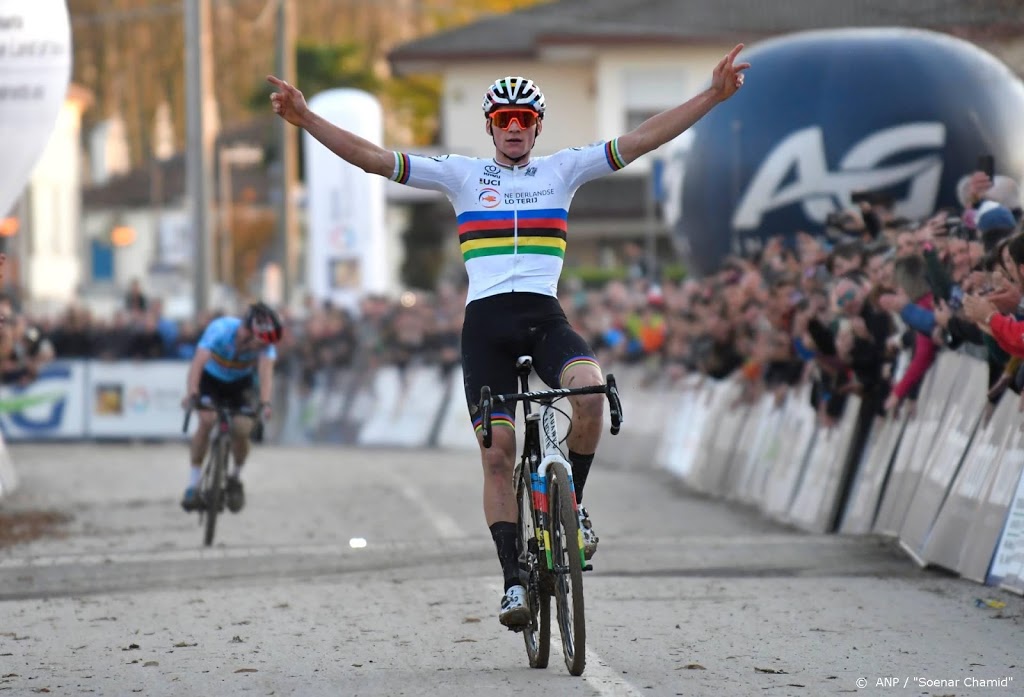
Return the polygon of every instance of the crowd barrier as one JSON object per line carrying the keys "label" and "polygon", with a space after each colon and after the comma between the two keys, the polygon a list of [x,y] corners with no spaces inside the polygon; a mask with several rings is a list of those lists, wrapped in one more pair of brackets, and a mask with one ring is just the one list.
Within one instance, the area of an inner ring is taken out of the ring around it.
{"label": "crowd barrier", "polygon": [[[738,380],[720,381],[691,377],[669,387],[634,367],[616,369],[626,418],[620,436],[603,435],[598,458],[606,465],[665,469],[698,493],[755,507],[770,518],[812,533],[871,534],[894,539],[918,565],[942,567],[968,579],[1024,593],[1024,420],[1012,393],[1000,402],[987,421],[981,418],[986,401],[987,365],[968,356],[944,351],[923,381],[916,414],[874,418],[865,441],[857,438],[860,400],[851,395],[839,423],[829,429],[818,425],[806,384],[781,396],[766,394],[751,403]],[[474,452],[478,447],[468,419],[460,370],[416,365],[403,370],[392,366],[319,371],[309,380],[287,371],[276,380],[275,419],[269,438],[283,444],[340,443],[366,447],[442,448]],[[7,441],[67,439],[182,439],[180,404],[188,363],[177,361],[117,362],[63,361],[51,364],[31,386],[0,388],[0,432]],[[13,468],[0,439],[0,496],[17,484]]]}
{"label": "crowd barrier", "polygon": [[1,433],[0,436],[0,499],[11,493],[18,487],[18,479],[17,474]]}
{"label": "crowd barrier", "polygon": [[183,419],[181,402],[189,363],[181,361],[110,362],[94,361],[57,361],[46,366],[35,381],[25,386],[7,385],[0,387],[0,429],[8,441],[144,438],[180,438]]}
{"label": "crowd barrier", "polygon": [[782,399],[767,395],[752,404],[738,401],[742,390],[738,381],[689,380],[664,405],[670,412],[657,452],[657,462],[698,492],[755,506],[767,517],[812,533],[873,534],[894,539],[918,565],[944,568],[968,579],[1024,594],[1024,418],[1012,393],[1002,400],[986,422],[981,418],[986,403],[987,365],[963,354],[941,353],[920,390],[917,413],[874,418],[867,439],[859,449],[854,443],[860,404],[856,398],[849,399],[840,422],[830,429],[817,425],[807,386],[791,391]]}

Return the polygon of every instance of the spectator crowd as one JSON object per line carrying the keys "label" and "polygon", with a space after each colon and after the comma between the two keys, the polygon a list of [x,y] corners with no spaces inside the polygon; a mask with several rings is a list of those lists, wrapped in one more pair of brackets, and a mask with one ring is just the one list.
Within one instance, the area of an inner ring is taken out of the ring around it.
{"label": "spectator crowd", "polygon": [[[878,192],[860,192],[855,208],[830,216],[825,236],[802,233],[769,239],[755,252],[728,257],[713,276],[676,282],[662,278],[635,253],[626,279],[592,289],[570,279],[563,282],[559,295],[570,321],[593,345],[603,366],[634,364],[643,367],[648,382],[673,383],[692,373],[717,378],[738,375],[750,397],[810,382],[811,402],[823,424],[832,424],[842,415],[849,394],[858,394],[864,415],[881,415],[914,405],[918,389],[939,351],[958,350],[988,361],[991,405],[1007,390],[1020,393],[1024,387],[1024,262],[1020,188],[1011,178],[975,172],[963,177],[958,188],[959,205],[913,220],[896,215],[892,199]],[[465,295],[455,285],[444,285],[434,294],[406,292],[396,299],[368,295],[355,313],[336,307],[307,303],[302,313],[284,315],[288,330],[279,349],[279,366],[310,386],[322,370],[366,370],[378,365],[433,364],[445,372],[457,365]],[[184,322],[166,319],[160,299],[149,299],[135,283],[125,297],[124,307],[109,321],[97,319],[82,307],[69,307],[60,317],[30,321],[16,315],[7,300],[0,298],[6,320],[0,342],[4,383],[25,382],[51,357],[111,359],[190,358],[202,329],[215,313]]]}

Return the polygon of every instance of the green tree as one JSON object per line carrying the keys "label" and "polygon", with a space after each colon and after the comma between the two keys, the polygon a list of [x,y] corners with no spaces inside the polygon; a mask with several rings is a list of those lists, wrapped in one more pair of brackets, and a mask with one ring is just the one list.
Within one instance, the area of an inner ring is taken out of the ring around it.
{"label": "green tree", "polygon": [[[303,41],[296,45],[296,73],[301,76],[301,89],[308,99],[323,91],[338,88],[356,88],[374,94],[382,90],[381,82],[366,64],[361,54],[363,49],[356,43],[345,43],[326,45]],[[261,76],[249,98],[249,106],[253,111],[265,110],[270,89]]]}

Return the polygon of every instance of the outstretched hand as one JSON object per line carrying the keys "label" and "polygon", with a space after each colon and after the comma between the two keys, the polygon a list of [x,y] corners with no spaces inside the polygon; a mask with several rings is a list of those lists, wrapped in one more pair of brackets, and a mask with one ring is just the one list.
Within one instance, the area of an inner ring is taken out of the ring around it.
{"label": "outstretched hand", "polygon": [[735,60],[740,52],[744,48],[744,44],[738,44],[717,65],[713,72],[711,87],[718,101],[725,101],[735,94],[744,83],[744,76],[743,71],[750,67],[750,63],[744,62],[736,64]]}
{"label": "outstretched hand", "polygon": [[271,75],[266,80],[278,90],[270,95],[271,104],[274,112],[289,123],[296,126],[301,127],[310,110],[301,91],[281,79]]}

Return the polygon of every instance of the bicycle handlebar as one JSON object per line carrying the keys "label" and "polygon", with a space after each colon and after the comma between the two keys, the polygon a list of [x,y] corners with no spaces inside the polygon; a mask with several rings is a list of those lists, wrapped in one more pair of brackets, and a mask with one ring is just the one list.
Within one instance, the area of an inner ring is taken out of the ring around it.
{"label": "bicycle handlebar", "polygon": [[611,373],[606,376],[606,392],[609,404],[611,422],[610,431],[611,435],[616,435],[619,433],[623,419],[622,408],[615,378]]}
{"label": "bicycle handlebar", "polygon": [[262,442],[263,437],[262,426],[263,428],[262,410],[258,409],[254,412],[247,408],[238,409],[228,408],[215,403],[211,404],[201,404],[193,402],[185,411],[185,415],[182,430],[183,433],[187,434],[191,416],[194,411],[214,411],[218,413],[225,413],[229,419],[233,416],[240,415],[254,418],[255,422],[252,430],[259,433],[259,438],[255,442]]}
{"label": "bicycle handlebar", "polygon": [[479,408],[481,415],[481,435],[484,448],[490,448],[493,440],[492,425],[493,404],[513,404],[520,401],[540,401],[584,394],[605,394],[608,398],[611,421],[610,431],[613,436],[619,433],[623,420],[623,413],[616,382],[613,374],[606,374],[606,384],[579,388],[564,388],[513,394],[492,395],[489,386],[482,387]]}

